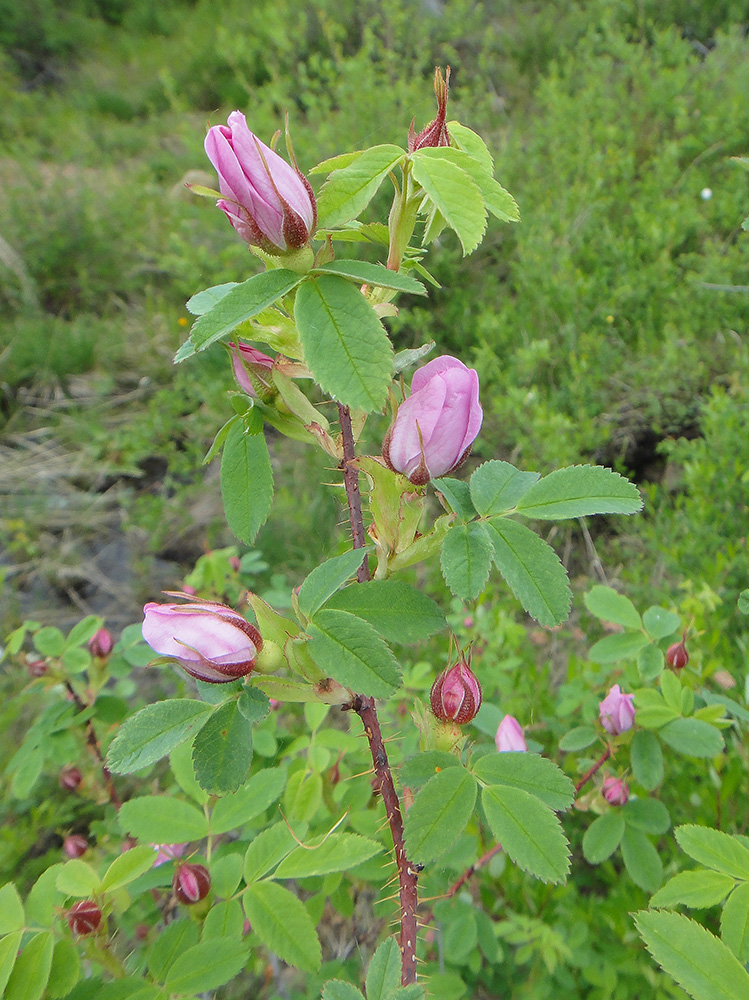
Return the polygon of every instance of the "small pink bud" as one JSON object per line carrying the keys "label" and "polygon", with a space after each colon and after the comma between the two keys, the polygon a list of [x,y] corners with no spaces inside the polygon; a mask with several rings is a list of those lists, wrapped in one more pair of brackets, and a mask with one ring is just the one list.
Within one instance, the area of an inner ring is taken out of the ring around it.
{"label": "small pink bud", "polygon": [[229,564],[231,569],[235,572],[239,572],[241,568],[241,560],[238,556],[233,556],[229,558]]}
{"label": "small pink bud", "polygon": [[106,659],[112,651],[114,644],[113,638],[110,632],[104,628],[100,628],[89,641],[88,646],[90,653],[95,657],[102,659]]}
{"label": "small pink bud", "polygon": [[27,671],[30,677],[35,679],[43,677],[48,672],[48,665],[44,660],[38,659],[38,660],[27,661]]}
{"label": "small pink bud", "polygon": [[87,850],[89,845],[87,840],[84,836],[77,834],[72,834],[65,838],[63,845],[64,852],[72,859],[80,858]]}
{"label": "small pink bud", "polygon": [[67,913],[67,920],[72,932],[80,936],[86,936],[95,932],[101,923],[102,912],[99,906],[92,900],[83,900],[70,907]]}
{"label": "small pink bud", "polygon": [[186,905],[193,905],[205,898],[210,890],[211,880],[208,869],[204,865],[183,863],[179,865],[175,871],[172,884],[176,895],[180,902]]}
{"label": "small pink bud", "polygon": [[244,341],[228,344],[230,349],[234,374],[238,385],[248,396],[259,397],[267,402],[277,394],[277,390],[271,378],[271,373],[275,360]]}
{"label": "small pink bud", "polygon": [[431,710],[437,719],[443,722],[453,722],[462,725],[474,719],[481,705],[482,695],[480,684],[465,660],[461,659],[458,663],[439,674],[432,687],[430,697]]}
{"label": "small pink bud", "polygon": [[635,716],[634,701],[634,694],[624,694],[617,683],[610,689],[606,697],[599,704],[599,714],[601,725],[610,735],[618,735],[632,728]]}
{"label": "small pink bud", "polygon": [[622,806],[626,804],[629,798],[629,789],[627,784],[621,779],[611,776],[604,778],[602,789],[602,795],[609,804],[617,806]]}
{"label": "small pink bud", "polygon": [[665,656],[667,662],[674,670],[680,670],[687,666],[690,658],[685,644],[685,640],[683,637],[680,642],[672,645],[668,649]]}
{"label": "small pink bud", "polygon": [[197,592],[196,588],[188,584],[184,584],[181,591],[189,596],[196,596]]}
{"label": "small pink bud", "polygon": [[463,623],[465,628],[469,629],[473,628],[475,623],[473,618],[470,616],[466,616]]}
{"label": "small pink bud", "polygon": [[58,782],[60,786],[63,790],[72,792],[78,789],[82,781],[82,775],[80,769],[73,765],[67,765],[59,771]]}
{"label": "small pink bud", "polygon": [[140,941],[144,941],[148,936],[149,928],[145,923],[140,923],[136,925],[135,931],[135,935],[136,939]]}
{"label": "small pink bud", "polygon": [[505,715],[498,727],[495,737],[495,742],[498,752],[510,752],[527,751],[527,747],[522,728],[517,720],[512,715]]}
{"label": "small pink bud", "polygon": [[157,850],[157,854],[154,860],[152,867],[157,867],[169,861],[175,860],[183,855],[187,847],[187,843],[178,843],[174,844],[151,844]]}

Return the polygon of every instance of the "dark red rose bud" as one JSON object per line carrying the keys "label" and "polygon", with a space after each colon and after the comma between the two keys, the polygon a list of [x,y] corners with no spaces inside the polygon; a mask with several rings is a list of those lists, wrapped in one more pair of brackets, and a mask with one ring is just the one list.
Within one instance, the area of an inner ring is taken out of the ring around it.
{"label": "dark red rose bud", "polygon": [[232,570],[236,572],[239,572],[241,568],[241,561],[239,557],[235,556],[229,558],[229,564]]}
{"label": "dark red rose bud", "polygon": [[27,671],[30,677],[35,679],[43,676],[47,673],[48,669],[47,663],[43,660],[27,661]]}
{"label": "dark red rose bud", "polygon": [[668,664],[675,670],[682,670],[688,663],[690,658],[683,638],[681,642],[671,645],[666,652],[665,657]]}
{"label": "dark red rose bud", "polygon": [[58,778],[59,785],[62,789],[68,791],[75,791],[80,785],[82,781],[82,774],[78,767],[71,765],[67,765],[61,769]]}
{"label": "dark red rose bud", "polygon": [[145,940],[148,936],[149,928],[146,924],[141,923],[136,926],[135,931],[135,935],[137,940],[141,941]]}
{"label": "dark red rose bud", "polygon": [[464,659],[461,659],[458,663],[444,671],[435,681],[432,687],[430,697],[431,710],[437,719],[443,722],[454,722],[460,725],[467,723],[474,719],[480,708],[482,697],[480,684]]}
{"label": "dark red rose bud", "polygon": [[63,850],[69,857],[74,859],[82,856],[87,850],[89,845],[87,839],[83,836],[76,833],[65,838],[63,846]]}
{"label": "dark red rose bud", "polygon": [[95,657],[102,659],[106,659],[112,651],[114,644],[113,638],[110,632],[104,628],[100,628],[89,641],[88,646],[90,653]]}
{"label": "dark red rose bud", "polygon": [[102,917],[102,912],[99,906],[92,900],[83,900],[73,905],[67,912],[67,920],[72,932],[80,936],[86,936],[92,934],[99,928]]}
{"label": "dark red rose bud", "polygon": [[211,880],[209,872],[204,865],[184,863],[178,866],[174,875],[172,885],[177,898],[186,905],[196,904],[207,896],[211,886]]}

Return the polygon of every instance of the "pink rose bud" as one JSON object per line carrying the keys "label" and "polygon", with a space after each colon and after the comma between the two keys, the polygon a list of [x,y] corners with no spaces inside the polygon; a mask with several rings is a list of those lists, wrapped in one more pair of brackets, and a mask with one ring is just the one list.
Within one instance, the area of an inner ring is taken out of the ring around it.
{"label": "pink rose bud", "polygon": [[623,694],[618,683],[610,689],[605,699],[601,701],[599,707],[601,724],[606,731],[612,735],[618,735],[632,728],[635,716],[634,701],[634,694]]}
{"label": "pink rose bud", "polygon": [[451,356],[440,356],[416,371],[413,377],[411,395],[400,407],[383,443],[382,455],[389,468],[406,476],[414,484],[423,485],[433,478],[438,478],[457,468],[466,458],[482,424],[483,413],[479,400],[479,382],[477,372]]}
{"label": "pink rose bud", "polygon": [[73,765],[67,765],[59,771],[58,782],[61,788],[66,791],[75,791],[80,785],[82,781],[82,775],[80,769]]}
{"label": "pink rose bud", "polygon": [[495,737],[495,744],[498,752],[512,752],[527,751],[527,747],[522,728],[517,720],[512,715],[505,715],[498,727]]}
{"label": "pink rose bud", "polygon": [[72,859],[80,858],[87,850],[89,845],[87,840],[83,835],[73,834],[65,838],[63,845],[64,852]]}
{"label": "pink rose bud", "polygon": [[89,641],[88,646],[90,653],[95,657],[102,659],[107,658],[112,651],[114,644],[111,633],[106,628],[100,628]]}
{"label": "pink rose bud", "polygon": [[626,804],[629,798],[629,789],[627,784],[621,779],[611,776],[604,779],[602,790],[602,795],[609,804],[617,806],[622,806]]}
{"label": "pink rose bud", "polygon": [[211,882],[209,871],[205,866],[198,864],[185,864],[179,865],[174,874],[172,885],[176,895],[180,902],[186,905],[193,905],[205,898],[210,890]]}
{"label": "pink rose bud", "polygon": [[413,120],[409,129],[408,140],[408,152],[427,147],[450,146],[450,139],[446,125],[446,112],[448,96],[450,73],[450,69],[448,65],[444,79],[440,67],[435,68],[434,87],[438,105],[438,116],[422,130],[418,135],[415,133]]}
{"label": "pink rose bud", "polygon": [[435,717],[442,722],[454,722],[460,725],[467,723],[474,719],[481,705],[482,695],[480,684],[464,659],[461,659],[458,663],[442,672],[435,681],[432,687],[430,697],[431,710]]}
{"label": "pink rose bud", "polygon": [[463,621],[464,627],[468,629],[473,628],[475,623],[473,618],[471,616],[467,616]]}
{"label": "pink rose bud", "polygon": [[243,113],[235,111],[228,116],[228,125],[213,126],[208,132],[205,142],[206,152],[218,174],[220,191],[223,197],[216,205],[223,210],[233,227],[248,244],[260,246],[267,251],[297,249],[306,245],[315,228],[317,219],[316,201],[309,182],[297,168],[291,166],[250,131]]}
{"label": "pink rose bud", "polygon": [[665,658],[670,667],[676,670],[680,670],[687,666],[690,658],[685,643],[685,636],[681,642],[671,645],[665,654]]}
{"label": "pink rose bud", "polygon": [[151,844],[158,851],[152,867],[157,867],[171,860],[175,860],[183,855],[187,847],[187,843],[178,843],[174,844]]}
{"label": "pink rose bud", "polygon": [[27,671],[30,677],[37,679],[42,677],[48,672],[48,665],[44,660],[39,659],[27,662]]}
{"label": "pink rose bud", "polygon": [[72,932],[80,936],[86,936],[95,932],[101,923],[102,912],[98,904],[91,900],[83,900],[70,907],[67,913],[67,920]]}
{"label": "pink rose bud", "polygon": [[229,558],[229,564],[231,569],[235,572],[239,572],[241,569],[241,560],[238,556],[233,556]]}
{"label": "pink rose bud", "polygon": [[254,397],[258,396],[258,392],[263,396],[275,391],[270,381],[270,373],[275,360],[247,343],[240,341],[228,345],[231,351],[234,375],[240,388],[247,394]]}
{"label": "pink rose bud", "polygon": [[247,675],[252,671],[259,651],[262,647],[262,639],[257,629],[237,612],[221,604],[207,603],[165,604],[149,603],[144,608],[145,619],[142,628],[143,639],[160,655],[174,658],[192,677],[212,683],[227,683]]}

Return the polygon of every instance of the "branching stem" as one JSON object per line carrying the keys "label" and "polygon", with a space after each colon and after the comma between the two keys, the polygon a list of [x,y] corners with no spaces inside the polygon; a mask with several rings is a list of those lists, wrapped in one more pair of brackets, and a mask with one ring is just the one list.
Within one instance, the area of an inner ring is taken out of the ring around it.
{"label": "branching stem", "polygon": [[586,783],[593,777],[600,768],[612,755],[612,750],[611,746],[607,746],[603,754],[581,778],[575,786],[575,795],[577,796]]}
{"label": "branching stem", "polygon": [[[106,765],[99,741],[92,722],[89,718],[86,723],[86,739],[91,751],[101,768],[105,786],[111,804],[119,811],[121,804],[111,774]],[[70,681],[65,680],[65,687],[79,712],[83,712],[88,707],[74,689]]]}

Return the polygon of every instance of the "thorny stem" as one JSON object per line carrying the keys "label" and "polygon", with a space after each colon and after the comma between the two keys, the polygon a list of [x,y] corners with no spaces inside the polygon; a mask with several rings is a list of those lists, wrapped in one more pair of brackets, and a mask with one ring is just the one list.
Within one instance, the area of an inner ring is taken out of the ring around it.
{"label": "thorny stem", "polygon": [[[112,779],[111,774],[106,766],[104,757],[92,722],[89,718],[86,723],[86,738],[90,749],[100,766],[109,800],[116,809],[120,809],[121,803]],[[88,707],[73,688],[70,682],[66,679],[65,686],[79,712],[83,712]]]}
{"label": "thorny stem", "polygon": [[[416,982],[417,898],[417,873],[409,862],[405,851],[403,819],[373,698],[357,695],[353,698],[352,707],[360,717],[369,743],[376,778],[385,807],[393,839],[396,865],[398,870],[401,919],[400,941],[401,959],[401,982],[404,986]],[[358,481],[358,472],[352,464],[355,456],[354,442],[349,408],[338,404],[343,446],[343,469],[354,548],[364,548],[365,538]],[[369,580],[368,560],[366,556],[357,574],[359,583]]]}
{"label": "thorny stem", "polygon": [[593,777],[600,768],[612,755],[612,750],[611,746],[607,746],[606,750],[594,764],[581,778],[575,786],[575,796],[577,796],[586,783]]}

